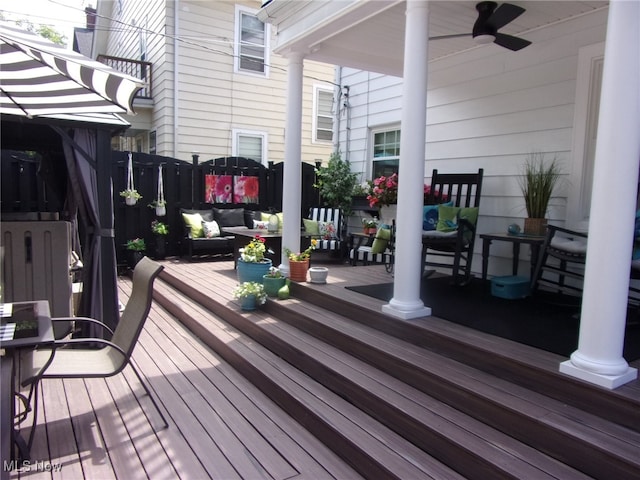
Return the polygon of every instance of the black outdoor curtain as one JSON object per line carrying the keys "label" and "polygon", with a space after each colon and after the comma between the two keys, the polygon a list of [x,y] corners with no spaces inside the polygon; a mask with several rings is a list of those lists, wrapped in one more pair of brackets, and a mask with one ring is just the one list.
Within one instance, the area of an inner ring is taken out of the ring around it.
{"label": "black outdoor curtain", "polygon": [[[78,315],[94,318],[102,321],[111,328],[115,328],[118,318],[118,304],[117,297],[109,294],[117,291],[117,274],[114,262],[115,252],[113,233],[113,215],[107,215],[111,220],[101,221],[98,179],[96,166],[98,133],[91,129],[73,129],[71,136],[62,134],[64,148],[70,183],[68,203],[70,208],[74,208],[83,227],[85,235],[84,250],[82,254],[84,266],[82,274],[83,288]],[[89,326],[90,330],[81,332],[81,336],[105,336],[99,327]],[[110,183],[110,176],[99,181]]]}

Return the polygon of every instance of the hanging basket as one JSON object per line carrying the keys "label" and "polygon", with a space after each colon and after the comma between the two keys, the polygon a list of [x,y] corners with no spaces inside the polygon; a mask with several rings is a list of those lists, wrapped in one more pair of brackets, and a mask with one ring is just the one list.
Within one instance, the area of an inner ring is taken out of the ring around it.
{"label": "hanging basket", "polygon": [[132,206],[136,204],[137,202],[137,198],[132,196],[127,196],[129,197],[125,197],[125,204],[129,206]]}
{"label": "hanging basket", "polygon": [[156,207],[155,208],[155,212],[156,216],[160,217],[166,215],[166,206],[158,206]]}
{"label": "hanging basket", "polygon": [[158,217],[166,215],[166,204],[164,195],[163,184],[163,179],[162,168],[161,164],[158,168],[158,184],[157,188],[158,192],[156,203],[155,212]]}
{"label": "hanging basket", "polygon": [[[132,160],[132,155],[130,151],[128,155],[127,174],[127,184],[125,192],[137,192],[134,185],[133,169]],[[125,196],[125,205],[132,206],[136,204],[138,200],[138,196],[131,194]]]}
{"label": "hanging basket", "polygon": [[306,282],[309,265],[309,260],[307,259],[302,261],[297,261],[289,260],[289,276],[290,280],[300,282]]}

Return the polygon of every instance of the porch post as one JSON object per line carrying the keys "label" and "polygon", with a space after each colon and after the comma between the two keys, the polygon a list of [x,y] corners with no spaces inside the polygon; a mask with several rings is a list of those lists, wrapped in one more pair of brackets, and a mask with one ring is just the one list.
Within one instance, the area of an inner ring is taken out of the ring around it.
{"label": "porch post", "polygon": [[301,169],[302,107],[303,77],[303,66],[304,54],[293,52],[288,55],[286,116],[285,131],[285,144],[283,178],[283,221],[282,244],[282,261],[279,268],[286,277],[289,273],[289,264],[288,259],[284,253],[284,248],[288,247],[293,251],[300,251],[301,184]]}
{"label": "porch post", "polygon": [[[637,370],[630,367],[622,356],[623,351],[634,228],[638,174],[640,163],[640,72],[640,3],[623,0],[611,0],[609,10],[594,169],[594,179],[589,223],[588,242],[578,350],[573,353],[569,361],[561,363],[559,371],[611,390],[637,378]],[[618,199],[615,222],[611,217],[609,207],[613,191]]]}
{"label": "porch post", "polygon": [[428,61],[428,34],[429,2],[425,0],[407,0],[404,59],[401,125],[400,162],[396,227],[395,270],[393,299],[381,308],[384,313],[403,319],[417,318],[431,315],[431,309],[424,306],[420,296],[422,269],[422,247],[421,243],[426,127],[426,104]]}

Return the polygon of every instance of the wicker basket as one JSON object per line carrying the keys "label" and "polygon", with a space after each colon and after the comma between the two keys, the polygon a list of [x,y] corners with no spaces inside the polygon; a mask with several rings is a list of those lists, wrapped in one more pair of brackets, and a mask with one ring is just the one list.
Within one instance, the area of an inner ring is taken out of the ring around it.
{"label": "wicker basket", "polygon": [[523,232],[525,235],[538,236],[544,236],[546,232],[547,222],[547,218],[525,218],[524,223],[524,227]]}
{"label": "wicker basket", "polygon": [[290,280],[300,282],[305,282],[307,279],[307,274],[309,267],[309,259],[301,261],[297,261],[289,260],[289,276]]}

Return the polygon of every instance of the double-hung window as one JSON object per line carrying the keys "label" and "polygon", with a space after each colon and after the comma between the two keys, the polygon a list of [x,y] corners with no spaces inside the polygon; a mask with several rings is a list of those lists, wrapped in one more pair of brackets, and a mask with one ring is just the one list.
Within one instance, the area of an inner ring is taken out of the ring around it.
{"label": "double-hung window", "polygon": [[373,150],[372,173],[372,177],[376,178],[382,175],[388,176],[394,173],[398,173],[399,168],[400,150],[400,129],[395,129],[391,130],[379,130],[373,132]]}
{"label": "double-hung window", "polygon": [[250,10],[236,4],[236,21],[234,67],[234,71],[268,76],[269,52],[269,25],[264,23],[257,18],[254,11]]}
{"label": "double-hung window", "polygon": [[313,142],[324,143],[331,143],[333,138],[333,90],[328,88],[314,85],[314,104],[313,127]]}
{"label": "double-hung window", "polygon": [[258,162],[266,165],[268,160],[267,159],[266,147],[268,143],[267,140],[267,132],[233,129],[232,132],[233,141],[232,150],[232,156],[234,156],[250,158]]}

